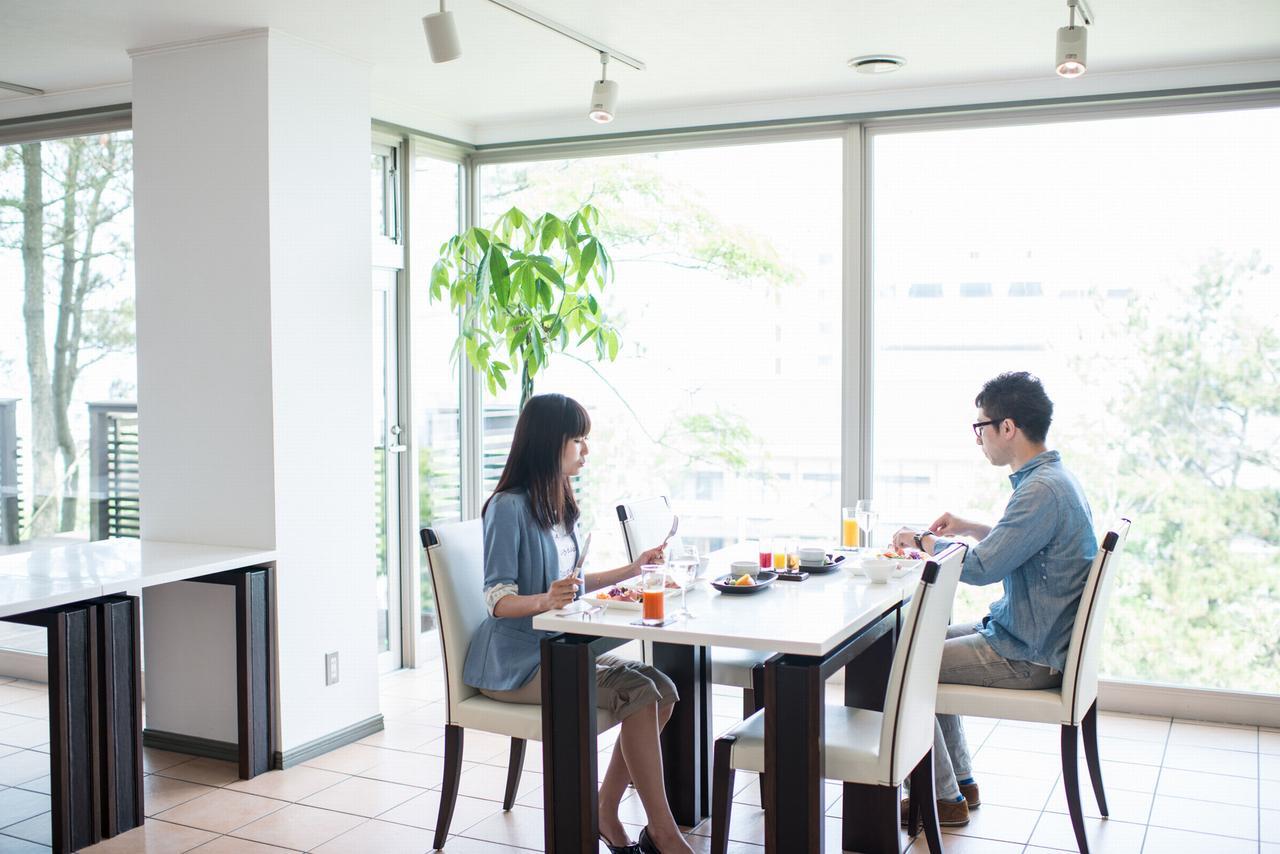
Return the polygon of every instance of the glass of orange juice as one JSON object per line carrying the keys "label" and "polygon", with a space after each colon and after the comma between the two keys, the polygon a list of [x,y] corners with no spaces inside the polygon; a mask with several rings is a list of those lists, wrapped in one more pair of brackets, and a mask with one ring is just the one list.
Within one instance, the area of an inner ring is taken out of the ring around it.
{"label": "glass of orange juice", "polygon": [[652,621],[660,624],[665,618],[666,573],[662,565],[647,565],[642,568],[642,617],[644,621]]}
{"label": "glass of orange juice", "polygon": [[787,560],[786,553],[786,544],[785,540],[777,539],[773,545],[772,560],[772,566],[774,570],[785,569]]}
{"label": "glass of orange juice", "polygon": [[859,544],[859,525],[857,517],[857,511],[855,507],[843,507],[841,515],[841,540],[843,548],[856,548]]}

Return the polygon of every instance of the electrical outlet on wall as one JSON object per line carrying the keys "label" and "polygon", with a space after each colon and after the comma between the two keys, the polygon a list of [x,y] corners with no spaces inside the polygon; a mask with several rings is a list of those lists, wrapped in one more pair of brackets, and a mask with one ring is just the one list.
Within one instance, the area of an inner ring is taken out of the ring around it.
{"label": "electrical outlet on wall", "polygon": [[337,651],[325,654],[325,682],[326,686],[335,684],[339,682],[339,654]]}

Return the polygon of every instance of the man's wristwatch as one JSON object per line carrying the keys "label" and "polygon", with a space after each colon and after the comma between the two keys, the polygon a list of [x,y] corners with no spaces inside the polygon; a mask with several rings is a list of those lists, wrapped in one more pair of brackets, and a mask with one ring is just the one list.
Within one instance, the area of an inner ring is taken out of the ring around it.
{"label": "man's wristwatch", "polygon": [[925,531],[914,533],[913,538],[917,549],[922,551],[926,550],[923,544],[923,537],[928,535],[931,532]]}

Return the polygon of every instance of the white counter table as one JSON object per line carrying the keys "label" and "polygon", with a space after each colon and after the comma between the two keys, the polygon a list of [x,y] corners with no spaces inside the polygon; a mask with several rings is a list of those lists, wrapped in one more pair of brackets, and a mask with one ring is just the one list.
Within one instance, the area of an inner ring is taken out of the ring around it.
{"label": "white counter table", "polygon": [[[53,851],[70,852],[144,823],[143,797],[141,655],[139,594],[147,587],[180,582],[231,585],[236,590],[237,699],[240,775],[248,779],[269,767],[274,713],[271,582],[275,553],[270,550],[196,544],[114,539],[0,556],[0,619],[44,627],[48,634]],[[150,685],[152,691],[164,691],[164,685]]]}

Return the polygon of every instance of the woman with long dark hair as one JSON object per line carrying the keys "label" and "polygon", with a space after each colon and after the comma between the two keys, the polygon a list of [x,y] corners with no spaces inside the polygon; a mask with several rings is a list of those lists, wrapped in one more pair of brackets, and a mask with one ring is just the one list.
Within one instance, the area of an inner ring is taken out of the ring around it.
{"label": "woman with long dark hair", "polygon": [[[518,420],[510,452],[497,487],[483,508],[485,598],[490,614],[471,641],[464,669],[464,681],[491,698],[506,702],[541,704],[540,641],[544,634],[532,628],[532,616],[570,604],[580,584],[587,590],[612,585],[636,575],[644,564],[661,562],[664,545],[647,550],[627,566],[577,577],[579,511],[570,478],[582,470],[588,454],[589,415],[579,403],[558,393],[531,397]],[[602,838],[614,854],[693,854],[673,818],[665,795],[658,735],[678,698],[674,684],[662,671],[641,663],[601,654],[597,659],[597,704],[621,720],[621,731],[599,790],[599,825]],[[631,843],[617,812],[628,783],[634,784],[649,821],[637,844]]]}

